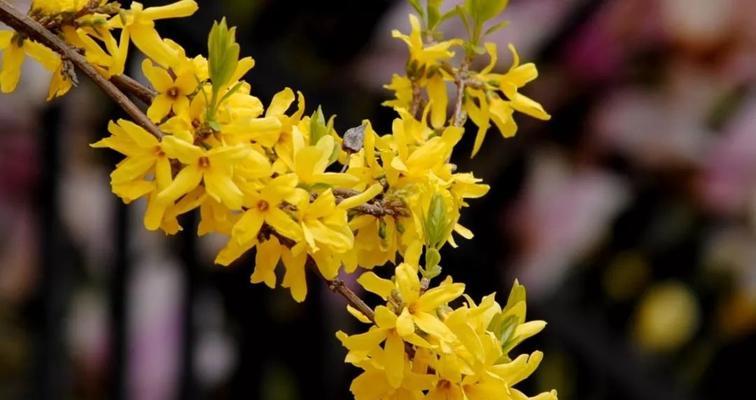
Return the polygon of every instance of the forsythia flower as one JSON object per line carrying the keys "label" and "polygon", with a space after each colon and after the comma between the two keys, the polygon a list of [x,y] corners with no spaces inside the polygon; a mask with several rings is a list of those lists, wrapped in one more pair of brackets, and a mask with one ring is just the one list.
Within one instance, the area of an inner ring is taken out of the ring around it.
{"label": "forsythia flower", "polygon": [[[353,335],[338,332],[337,337],[349,351],[345,360],[365,370],[353,383],[351,389],[357,400],[414,398],[419,399],[460,399],[485,400],[501,398],[551,400],[556,399],[556,392],[543,393],[531,399],[512,387],[533,373],[542,359],[542,353],[538,352],[509,359],[508,354],[514,346],[542,330],[545,325],[542,321],[525,322],[525,289],[516,282],[506,306],[502,308],[490,294],[478,306],[468,297],[463,305],[454,309],[447,304],[462,294],[465,286],[445,280],[439,287],[424,291],[417,277],[417,270],[405,263],[396,268],[395,282],[379,278],[371,272],[364,273],[359,280],[365,289],[378,294],[387,302],[387,306],[376,306],[373,326],[365,333]],[[418,325],[417,315],[424,315],[424,327]],[[407,347],[413,348],[411,352],[406,352]]]}
{"label": "forsythia flower", "polygon": [[[495,44],[484,44],[491,63],[478,72],[473,61],[484,50],[479,44],[485,23],[507,3],[465,2],[452,13],[440,13],[440,1],[427,1],[422,21],[410,14],[410,34],[391,33],[410,49],[405,75],[394,75],[388,86],[395,98],[384,103],[397,112],[389,133],[379,134],[367,120],[340,135],[320,107],[312,115],[305,115],[305,97],[288,87],[276,94],[266,108],[243,77],[255,64],[251,57],[241,58],[235,30],[224,20],[214,24],[208,39],[208,55],[190,58],[179,44],[160,35],[154,21],[190,16],[199,8],[194,0],[182,0],[152,8],[133,1],[127,9],[107,0],[34,0],[29,14],[78,51],[106,79],[123,74],[131,42],[146,56],[141,68],[154,91],[141,126],[124,119],[108,124],[110,135],[91,146],[111,149],[124,156],[110,175],[112,191],[126,203],[146,198],[145,228],[173,234],[182,229],[178,216],[199,209],[198,235],[223,234],[229,239],[214,261],[227,266],[254,249],[254,267],[249,281],[277,287],[279,264],[285,269],[280,283],[298,303],[307,297],[307,269],[317,274],[352,302],[346,309],[368,328],[355,335],[335,334],[348,351],[346,361],[363,370],[349,387],[357,400],[408,399],[451,400],[555,400],[555,390],[530,398],[513,387],[533,373],[544,356],[539,352],[510,356],[516,346],[544,329],[544,321],[526,321],[525,289],[516,282],[503,308],[491,294],[476,304],[465,292],[465,286],[449,277],[433,282],[442,273],[440,249],[448,243],[456,247],[453,232],[469,240],[474,234],[458,222],[468,200],[484,196],[490,188],[469,172],[459,172],[451,161],[468,117],[478,128],[472,153],[476,155],[492,122],[506,138],[516,133],[515,110],[542,120],[550,117],[539,103],[521,94],[520,89],[538,76],[533,63],[520,64],[519,56],[511,44],[513,63],[506,73],[493,73],[498,57]],[[0,71],[0,90],[8,93],[16,88],[26,55],[53,73],[48,98],[64,94],[72,87],[70,65],[55,52],[17,32],[1,31],[0,45],[3,55]],[[357,283],[379,297],[374,308],[349,296],[338,275],[394,263],[393,274],[388,280],[371,271],[362,272]],[[449,16],[461,16],[471,38],[443,40],[437,28]],[[454,113],[447,119],[451,82],[458,90]],[[455,62],[455,50],[465,50],[463,61]]]}
{"label": "forsythia flower", "polygon": [[27,55],[41,64],[44,68],[53,73],[53,77],[49,91],[48,100],[66,93],[72,86],[71,82],[63,73],[63,64],[59,55],[46,47],[13,31],[0,31],[0,48],[3,52],[2,61],[2,67],[0,67],[0,90],[4,93],[9,93],[15,90],[20,79],[22,66]]}
{"label": "forsythia flower", "polygon": [[[177,115],[184,115],[189,109],[190,104],[189,95],[193,94],[198,86],[198,81],[192,68],[174,69],[175,78],[168,71],[160,67],[156,67],[149,59],[145,59],[142,65],[142,70],[147,78],[158,93],[147,111],[148,118],[158,123],[172,111]],[[184,61],[191,63],[190,59]]]}
{"label": "forsythia flower", "polygon": [[[514,46],[510,44],[509,47],[514,61],[506,74],[499,74],[491,72],[497,63],[497,49],[495,43],[487,43],[486,48],[490,58],[490,64],[473,78],[484,84],[484,89],[467,88],[468,97],[465,102],[465,108],[471,119],[479,128],[476,136],[472,154],[474,156],[479,150],[490,125],[489,121],[493,121],[502,135],[506,138],[514,136],[517,126],[512,115],[515,110],[541,120],[549,120],[550,116],[539,103],[517,92],[520,88],[537,77],[538,73],[534,64],[530,63],[520,65],[520,58]],[[504,95],[507,100],[502,99],[500,93]]]}
{"label": "forsythia flower", "polygon": [[122,29],[119,48],[122,54],[118,58],[125,61],[128,50],[129,41],[133,42],[135,46],[147,56],[162,66],[167,67],[174,64],[178,55],[177,51],[165,42],[163,40],[155,29],[154,24],[155,20],[186,17],[191,15],[199,8],[195,0],[181,0],[168,5],[144,8],[140,2],[132,2],[130,10],[125,10],[122,14],[114,17],[110,20],[109,27]]}

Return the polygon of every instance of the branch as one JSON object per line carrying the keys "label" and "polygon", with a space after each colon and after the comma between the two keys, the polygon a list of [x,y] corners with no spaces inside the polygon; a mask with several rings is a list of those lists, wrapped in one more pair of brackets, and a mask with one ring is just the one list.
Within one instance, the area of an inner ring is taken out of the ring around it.
{"label": "branch", "polygon": [[330,290],[344,297],[348,304],[367,317],[370,321],[375,322],[375,316],[373,310],[339,278],[332,280],[327,279],[318,268],[314,260],[309,256],[307,262],[307,267],[311,269],[322,280],[327,284]]}
{"label": "branch", "polygon": [[[328,285],[329,289],[345,298],[348,304],[359,311],[369,319],[374,322],[374,312],[368,305],[341,280],[337,278],[333,280],[327,279],[320,271],[312,257],[308,256],[306,263],[306,267],[312,270],[322,281]],[[261,228],[258,238],[260,240],[267,240],[268,237],[275,236],[279,241],[283,245],[290,248],[294,246],[296,242],[289,238],[280,234],[268,224],[264,224]]]}
{"label": "branch", "polygon": [[[408,217],[410,214],[404,205],[397,202],[388,202],[383,200],[375,199],[367,203],[353,208],[351,209],[359,213],[370,215],[378,218],[386,216],[404,217]],[[337,204],[350,197],[360,194],[360,192],[352,189],[338,189],[333,189]]]}
{"label": "branch", "polygon": [[454,74],[455,84],[457,91],[454,111],[450,122],[452,126],[462,127],[468,118],[463,106],[464,94],[468,81],[468,73],[470,61],[468,57],[465,57],[461,64],[460,69]]}
{"label": "branch", "polygon": [[112,83],[101,75],[82,55],[36,21],[18,11],[5,0],[0,0],[0,20],[17,31],[59,53],[64,61],[69,60],[81,71],[86,75],[111,98],[138,124],[158,139],[162,138],[162,134],[156,125],[122,92]]}
{"label": "branch", "polygon": [[154,98],[157,94],[154,90],[141,84],[141,83],[126,75],[118,75],[111,77],[110,81],[122,91],[133,96],[147,105],[151,104]]}

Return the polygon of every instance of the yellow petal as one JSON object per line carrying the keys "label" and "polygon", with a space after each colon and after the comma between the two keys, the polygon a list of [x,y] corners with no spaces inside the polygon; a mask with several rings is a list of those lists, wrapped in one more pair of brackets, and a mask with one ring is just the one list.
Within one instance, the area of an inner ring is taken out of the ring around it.
{"label": "yellow petal", "polygon": [[428,94],[431,104],[431,125],[437,129],[443,127],[446,122],[446,115],[448,103],[447,90],[446,84],[440,73],[428,80],[427,88]]}
{"label": "yellow petal", "polygon": [[385,300],[390,296],[391,292],[394,288],[393,282],[389,280],[381,278],[371,271],[369,271],[362,274],[356,281],[366,290],[376,294]]}
{"label": "yellow petal", "polygon": [[167,71],[163,68],[154,65],[150,59],[145,59],[142,63],[142,70],[145,76],[156,91],[164,94],[175,85],[173,80]]}
{"label": "yellow petal", "polygon": [[204,183],[207,193],[217,201],[223,204],[231,210],[240,210],[242,205],[243,194],[232,179],[231,175],[219,168],[211,167],[204,174]]}
{"label": "yellow petal", "polygon": [[452,342],[455,340],[455,336],[449,328],[435,316],[425,312],[419,312],[414,314],[414,321],[418,328],[427,333],[438,338],[448,342]]}
{"label": "yellow petal", "polygon": [[283,115],[293,102],[295,98],[293,91],[289,88],[285,88],[285,89],[277,93],[273,98],[270,105],[266,111],[265,117],[274,116],[278,116]]}
{"label": "yellow petal", "polygon": [[386,337],[385,331],[374,327],[371,327],[368,331],[361,334],[350,335],[341,337],[340,340],[344,346],[351,351],[363,351],[367,352],[375,350]]}
{"label": "yellow petal", "polygon": [[173,100],[168,96],[164,94],[159,94],[153,99],[152,103],[148,109],[147,112],[148,117],[154,122],[159,122],[163,120],[169,113],[173,104]]}
{"label": "yellow petal", "polygon": [[140,51],[163,67],[167,68],[175,64],[178,57],[178,53],[164,42],[158,33],[154,28],[147,25],[133,25],[128,28],[130,33],[131,39],[134,44]]}
{"label": "yellow petal", "polygon": [[390,310],[385,306],[380,305],[375,308],[375,322],[377,326],[383,329],[390,329],[395,328],[396,324],[397,316]]}
{"label": "yellow petal", "polygon": [[0,50],[4,50],[5,49],[10,45],[11,41],[16,32],[8,30],[2,30],[4,31],[0,31]]}
{"label": "yellow petal", "polygon": [[376,183],[370,187],[366,190],[359,194],[345,199],[338,204],[338,208],[345,209],[345,210],[364,204],[372,199],[379,194],[383,192],[383,185]]}
{"label": "yellow petal", "polygon": [[386,339],[384,360],[386,376],[390,385],[395,388],[400,388],[404,375],[404,360],[405,354],[404,347],[404,343],[400,337],[394,332],[389,332]]}
{"label": "yellow petal", "polygon": [[214,262],[221,265],[226,266],[230,265],[234,261],[243,255],[247,251],[255,245],[255,241],[252,241],[244,243],[240,243],[232,238],[226,245],[217,255]]}
{"label": "yellow petal", "polygon": [[147,230],[153,231],[157,230],[161,226],[163,219],[168,203],[157,201],[156,196],[152,195],[149,199],[145,213],[143,222]]}
{"label": "yellow petal", "polygon": [[5,49],[2,56],[2,69],[0,72],[0,90],[4,93],[9,93],[15,90],[20,79],[21,73],[21,69],[24,59],[24,53],[22,49],[12,44]]}
{"label": "yellow petal", "polygon": [[61,64],[60,56],[52,50],[36,42],[27,39],[24,43],[23,50],[32,58],[38,62],[47,70],[51,72],[55,72]]}
{"label": "yellow petal", "polygon": [[162,6],[158,6],[146,8],[142,13],[145,18],[152,20],[187,17],[192,15],[199,9],[195,0],[181,0],[174,3]]}
{"label": "yellow petal", "polygon": [[417,301],[416,305],[417,309],[427,312],[434,313],[437,308],[461,296],[465,288],[464,284],[460,283],[455,283],[453,284],[444,284],[427,290]]}
{"label": "yellow petal", "polygon": [[118,125],[122,128],[124,133],[135,143],[141,147],[147,149],[154,149],[154,147],[158,145],[157,139],[140,126],[131,121],[124,119],[118,120]]}
{"label": "yellow petal", "polygon": [[275,288],[276,278],[275,269],[281,257],[281,245],[276,237],[271,237],[270,239],[257,246],[257,253],[255,259],[255,268],[251,278],[251,283],[256,283],[265,282],[266,285],[271,288]]}
{"label": "yellow petal", "polygon": [[129,157],[120,162],[114,171],[110,174],[111,182],[114,184],[120,184],[130,182],[135,180],[142,179],[154,164],[155,158],[148,156],[140,156],[136,157]]}
{"label": "yellow petal", "polygon": [[302,302],[306,298],[307,292],[307,287],[305,273],[305,264],[307,256],[306,251],[295,255],[290,251],[284,251],[282,254],[282,259],[286,269],[282,284],[283,287],[290,288],[292,296],[296,302]]}
{"label": "yellow petal", "polygon": [[138,181],[135,181],[118,184],[111,183],[113,192],[127,204],[155,190],[155,186],[153,182],[142,180]]}
{"label": "yellow petal", "polygon": [[251,242],[255,240],[261,228],[264,221],[264,217],[260,211],[256,208],[251,208],[245,212],[233,227],[232,233],[232,237],[236,242],[241,243]]}
{"label": "yellow petal", "polygon": [[396,324],[396,329],[398,334],[402,337],[406,337],[414,333],[415,329],[415,325],[412,317],[407,308],[405,307],[400,314],[397,319]]}
{"label": "yellow petal", "polygon": [[303,237],[302,229],[299,224],[283,211],[277,208],[272,208],[265,214],[265,221],[279,233],[293,240],[298,240]]}
{"label": "yellow petal", "polygon": [[162,146],[163,150],[169,157],[177,159],[183,163],[189,165],[197,164],[198,159],[203,156],[203,152],[201,148],[190,143],[172,136],[164,136],[162,140]]}
{"label": "yellow petal", "polygon": [[372,321],[364,314],[350,305],[347,305],[346,310],[359,321],[368,324],[372,324]]}
{"label": "yellow petal", "polygon": [[192,164],[187,166],[180,171],[170,185],[161,191],[158,195],[158,200],[165,202],[172,203],[180,197],[196,188],[199,185],[202,178],[202,174],[197,165]]}

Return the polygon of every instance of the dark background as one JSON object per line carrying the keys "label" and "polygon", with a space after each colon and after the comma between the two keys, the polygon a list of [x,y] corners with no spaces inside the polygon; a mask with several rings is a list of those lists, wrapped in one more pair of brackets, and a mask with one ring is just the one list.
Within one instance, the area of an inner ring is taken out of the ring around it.
{"label": "dark background", "polygon": [[[455,157],[461,171],[472,170],[493,186],[491,192],[463,212],[462,221],[477,237],[443,253],[444,270],[466,284],[474,299],[496,291],[502,302],[516,277],[529,288],[529,317],[549,321],[546,330],[517,351],[542,350],[547,354],[536,376],[519,385],[529,393],[556,388],[562,399],[713,399],[748,396],[754,373],[756,314],[756,28],[756,5],[748,0],[513,0],[505,16],[511,27],[493,37],[502,53],[498,70],[508,68],[507,42],[515,42],[524,60],[537,63],[542,76],[524,92],[543,103],[554,119],[545,123],[518,116],[518,137],[506,141],[492,130],[477,158],[469,159],[472,137],[466,136]],[[228,269],[211,265],[222,239],[194,237],[195,215],[183,219],[184,232],[172,238],[144,231],[141,221],[144,204],[123,206],[109,191],[107,174],[118,158],[86,146],[106,134],[106,122],[123,115],[87,82],[63,99],[43,105],[47,76],[28,62],[17,93],[0,100],[0,398],[151,399],[183,398],[346,399],[355,369],[341,362],[345,354],[333,334],[338,329],[355,332],[357,327],[343,310],[343,301],[312,278],[306,303],[296,304],[286,292],[248,283],[253,260],[249,255]],[[305,94],[309,113],[321,104],[327,115],[337,114],[336,127],[341,132],[369,117],[381,134],[390,128],[393,112],[379,104],[389,96],[380,86],[405,65],[405,45],[390,38],[391,27],[407,31],[408,6],[401,1],[228,1],[200,1],[200,11],[193,18],[159,23],[160,32],[184,45],[189,54],[205,53],[205,39],[213,20],[225,15],[238,29],[243,55],[252,55],[258,63],[248,76],[254,92],[265,104],[286,85]]]}

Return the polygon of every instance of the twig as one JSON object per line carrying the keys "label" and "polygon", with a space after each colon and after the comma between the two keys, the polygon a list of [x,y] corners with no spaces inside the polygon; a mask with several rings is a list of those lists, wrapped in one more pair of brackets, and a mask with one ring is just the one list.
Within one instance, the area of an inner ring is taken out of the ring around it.
{"label": "twig", "polygon": [[[341,280],[337,278],[333,280],[327,279],[321,272],[312,258],[308,256],[306,263],[306,267],[312,270],[322,281],[328,285],[329,289],[345,298],[348,304],[356,309],[372,321],[374,321],[374,312],[368,305]],[[267,240],[268,237],[275,236],[279,241],[283,245],[290,248],[296,244],[293,240],[280,234],[268,224],[264,224],[262,227],[258,236],[258,240]]]}
{"label": "twig", "polygon": [[156,92],[152,89],[143,85],[134,79],[126,75],[115,75],[109,80],[118,87],[122,91],[133,96],[148,105],[152,103],[153,98],[156,96]]}
{"label": "twig", "polygon": [[344,297],[347,303],[364,315],[371,321],[375,323],[375,316],[373,310],[355,293],[341,280],[338,278],[331,280],[327,279],[319,270],[314,260],[310,257],[308,257],[307,266],[309,268],[328,285],[330,290]]}
{"label": "twig", "polygon": [[420,119],[423,107],[423,99],[420,85],[414,78],[411,82],[412,95],[412,99],[410,107],[410,114],[416,118],[416,119]]}
{"label": "twig", "polygon": [[0,0],[0,20],[17,31],[59,53],[62,58],[70,60],[75,66],[92,80],[128,114],[137,124],[141,126],[151,134],[159,139],[163,136],[159,129],[149,119],[132,101],[111,82],[102,76],[93,66],[89,64],[83,56],[73,49],[62,40],[33,19],[21,13],[4,0]]}
{"label": "twig", "polygon": [[463,107],[464,94],[468,81],[468,73],[470,62],[469,58],[465,57],[461,64],[458,72],[454,76],[455,80],[455,84],[457,91],[454,111],[450,122],[452,126],[461,127],[466,123],[467,115]]}
{"label": "twig", "polygon": [[[356,212],[369,215],[376,217],[393,216],[405,217],[409,216],[409,212],[403,205],[392,202],[388,202],[377,199],[371,200],[373,201],[351,208]],[[360,192],[352,189],[345,189],[335,188],[333,191],[337,204],[346,199],[360,194]]]}

